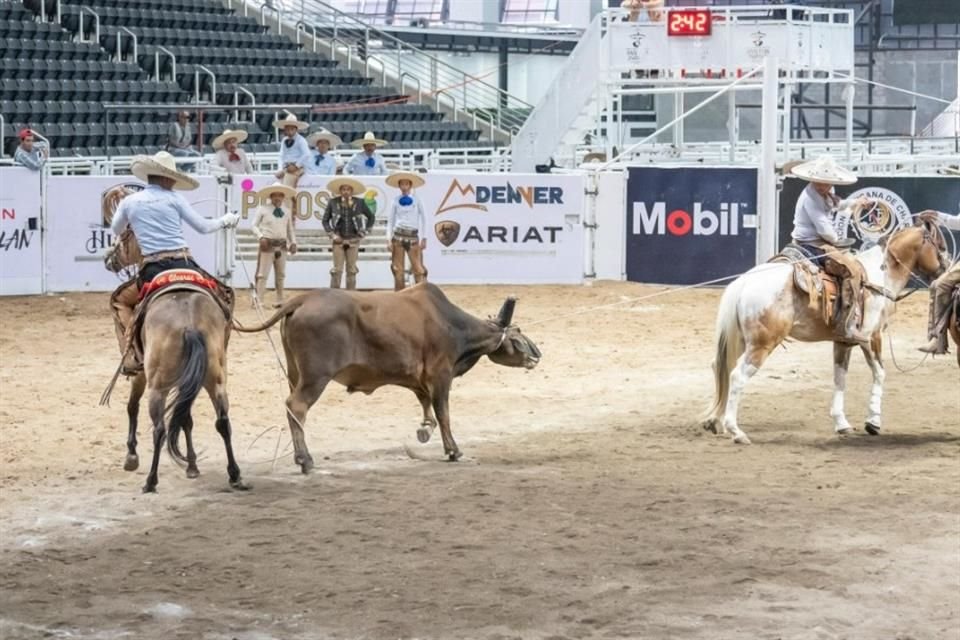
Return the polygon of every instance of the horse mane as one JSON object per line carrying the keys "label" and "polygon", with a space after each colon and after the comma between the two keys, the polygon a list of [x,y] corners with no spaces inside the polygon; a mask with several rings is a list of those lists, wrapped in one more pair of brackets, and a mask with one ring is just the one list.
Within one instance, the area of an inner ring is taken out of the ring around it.
{"label": "horse mane", "polygon": [[[109,270],[119,273],[138,266],[142,259],[142,253],[133,231],[129,227],[120,233],[116,240],[114,246],[108,251],[106,265]],[[105,192],[102,198],[102,222],[105,227],[110,226],[120,203],[124,198],[137,191],[122,185],[118,185]]]}

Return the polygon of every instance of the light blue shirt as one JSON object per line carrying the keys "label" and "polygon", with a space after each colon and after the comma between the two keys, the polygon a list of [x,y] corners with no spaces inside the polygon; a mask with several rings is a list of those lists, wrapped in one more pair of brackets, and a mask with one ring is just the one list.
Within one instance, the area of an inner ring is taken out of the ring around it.
{"label": "light blue shirt", "polygon": [[422,203],[416,195],[411,192],[410,196],[414,201],[408,205],[399,204],[402,194],[395,197],[388,212],[386,234],[388,240],[392,239],[394,230],[398,227],[417,231],[420,239],[424,239],[426,235],[426,219]]}
{"label": "light blue shirt", "polygon": [[[388,171],[383,157],[375,151],[372,156],[368,156],[365,152],[361,152],[354,156],[345,167],[344,172],[351,175],[387,175]],[[370,167],[365,164],[369,158],[373,158],[374,162],[374,166]]]}
{"label": "light blue shirt", "polygon": [[294,143],[288,148],[286,144],[288,138],[282,138],[279,144],[280,154],[280,168],[282,169],[289,164],[293,164],[300,168],[304,169],[311,157],[311,151],[305,138],[297,133],[293,139]]}
{"label": "light blue shirt", "polygon": [[834,227],[834,222],[832,212],[835,207],[816,191],[812,184],[808,184],[806,188],[801,192],[795,207],[794,228],[792,234],[792,239],[800,243],[808,243],[825,241],[832,244],[838,242],[838,236]]}
{"label": "light blue shirt", "polygon": [[960,213],[953,215],[941,212],[938,212],[938,219],[939,223],[948,229],[958,231],[960,231]]}
{"label": "light blue shirt", "polygon": [[118,235],[129,225],[133,231],[144,255],[188,248],[183,234],[181,224],[183,220],[199,233],[209,234],[223,227],[220,219],[207,219],[197,213],[180,193],[167,190],[157,185],[148,185],[144,190],[126,197],[120,202],[110,228],[114,235]]}
{"label": "light blue shirt", "polygon": [[319,151],[313,150],[309,160],[304,167],[307,174],[318,175],[335,175],[337,165],[336,160],[331,152],[328,151],[319,162],[317,161],[320,156]]}
{"label": "light blue shirt", "polygon": [[14,154],[14,163],[18,165],[23,166],[35,171],[40,171],[46,159],[39,153],[39,148],[35,145],[30,152],[25,151],[21,146],[18,146]]}

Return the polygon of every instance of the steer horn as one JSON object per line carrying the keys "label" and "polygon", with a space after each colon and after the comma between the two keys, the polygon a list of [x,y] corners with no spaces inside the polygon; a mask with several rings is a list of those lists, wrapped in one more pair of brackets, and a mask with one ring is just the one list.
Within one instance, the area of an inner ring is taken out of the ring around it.
{"label": "steer horn", "polygon": [[506,299],[497,316],[497,324],[502,327],[506,328],[511,324],[516,302],[516,298],[511,296]]}

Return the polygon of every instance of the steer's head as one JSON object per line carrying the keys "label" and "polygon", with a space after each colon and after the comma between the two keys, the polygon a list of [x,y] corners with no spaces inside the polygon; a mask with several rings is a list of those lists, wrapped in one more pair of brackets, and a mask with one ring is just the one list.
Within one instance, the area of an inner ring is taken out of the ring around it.
{"label": "steer's head", "polygon": [[520,367],[531,369],[537,366],[541,357],[541,353],[534,342],[522,334],[519,328],[512,324],[512,317],[516,303],[516,299],[508,296],[496,318],[490,320],[501,333],[499,347],[487,356],[494,362],[503,366]]}

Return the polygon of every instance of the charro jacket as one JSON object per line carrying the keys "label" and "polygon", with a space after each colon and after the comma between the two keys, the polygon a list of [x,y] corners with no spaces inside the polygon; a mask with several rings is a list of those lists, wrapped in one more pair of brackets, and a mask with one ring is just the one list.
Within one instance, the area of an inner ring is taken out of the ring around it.
{"label": "charro jacket", "polygon": [[347,239],[361,238],[365,236],[375,223],[375,217],[363,200],[357,197],[350,198],[349,202],[345,202],[341,197],[330,199],[327,205],[322,222],[324,228],[327,233],[338,235],[342,238]]}

